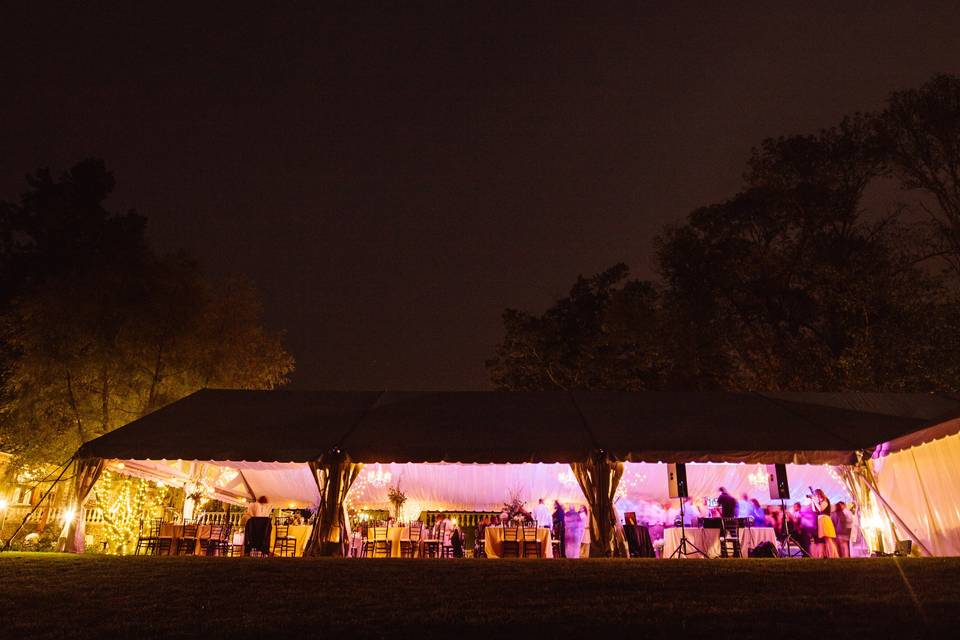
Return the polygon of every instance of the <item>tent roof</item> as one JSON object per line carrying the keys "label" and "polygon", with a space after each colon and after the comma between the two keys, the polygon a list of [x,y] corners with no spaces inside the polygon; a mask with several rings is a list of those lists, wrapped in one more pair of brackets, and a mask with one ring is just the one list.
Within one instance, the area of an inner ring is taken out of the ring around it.
{"label": "tent roof", "polygon": [[486,463],[567,462],[585,459],[593,449],[604,448],[616,459],[640,462],[670,461],[842,463],[854,461],[854,453],[960,416],[960,402],[941,396],[922,394],[740,393],[718,392],[372,392],[203,390],[83,445],[80,456],[126,459],[160,459],[307,462],[338,446],[357,462],[461,462]]}

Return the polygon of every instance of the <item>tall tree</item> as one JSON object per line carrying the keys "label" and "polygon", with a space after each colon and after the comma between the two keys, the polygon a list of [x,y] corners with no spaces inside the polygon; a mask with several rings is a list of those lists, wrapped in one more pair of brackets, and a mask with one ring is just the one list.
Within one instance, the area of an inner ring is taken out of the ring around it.
{"label": "tall tree", "polygon": [[877,120],[877,129],[892,171],[905,189],[920,192],[919,206],[925,210],[937,231],[935,236],[946,250],[945,255],[955,274],[960,275],[960,77],[949,75],[937,75],[921,87],[893,93],[888,100],[887,107]]}
{"label": "tall tree", "polygon": [[660,387],[666,365],[662,347],[657,338],[659,334],[658,292],[650,283],[629,279],[627,266],[620,264],[589,278],[578,277],[569,294],[539,316],[512,309],[504,311],[505,338],[496,348],[496,356],[486,363],[493,382],[499,389],[514,390],[563,389],[595,389],[640,390]]}
{"label": "tall tree", "polygon": [[144,238],[145,220],[135,213],[111,214],[102,205],[112,189],[112,179],[99,161],[87,161],[55,181],[44,171],[30,181],[31,188],[18,205],[5,204],[1,212],[15,242],[7,247],[8,262],[19,270],[20,278],[11,278],[8,298],[0,318],[4,343],[10,355],[0,408],[0,445],[29,463],[59,461],[86,441],[203,387],[271,388],[284,382],[294,363],[282,346],[281,334],[263,328],[260,306],[254,289],[240,280],[214,284],[205,279],[195,263],[183,255],[158,257],[150,251]]}
{"label": "tall tree", "polygon": [[706,359],[700,352],[693,367],[677,358],[677,372],[688,370],[724,389],[926,389],[957,385],[937,374],[953,367],[943,354],[957,352],[954,339],[937,345],[920,327],[932,333],[937,325],[952,326],[953,306],[941,283],[918,266],[910,231],[891,213],[864,219],[862,200],[865,189],[883,170],[883,155],[868,117],[856,116],[814,136],[794,136],[765,141],[752,155],[746,189],[728,202],[694,211],[684,226],[667,231],[659,241],[658,254],[669,303],[685,324],[687,337],[677,343],[704,341],[701,327],[706,327]]}

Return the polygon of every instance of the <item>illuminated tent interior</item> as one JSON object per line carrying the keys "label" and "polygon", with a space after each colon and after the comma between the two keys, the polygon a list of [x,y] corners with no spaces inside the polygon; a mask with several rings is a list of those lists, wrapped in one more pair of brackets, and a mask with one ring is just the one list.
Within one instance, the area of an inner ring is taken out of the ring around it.
{"label": "illuminated tent interior", "polygon": [[[277,506],[321,505],[314,531],[315,553],[334,553],[341,540],[344,503],[363,508],[385,508],[386,487],[366,479],[389,473],[391,485],[399,483],[408,496],[407,518],[429,510],[487,510],[500,508],[510,494],[518,492],[532,506],[539,497],[589,505],[592,515],[591,532],[600,556],[612,548],[613,510],[630,511],[631,501],[667,499],[666,462],[687,462],[691,495],[712,497],[720,486],[766,498],[766,483],[758,480],[765,464],[786,463],[793,497],[804,495],[808,486],[822,487],[834,500],[852,495],[861,502],[880,484],[885,514],[900,509],[899,484],[884,484],[895,453],[891,452],[878,477],[867,471],[879,442],[902,448],[914,434],[933,429],[960,430],[951,420],[960,414],[960,402],[943,396],[920,394],[872,394],[673,392],[334,392],[203,390],[90,442],[77,452],[76,494],[86,497],[103,468],[180,485],[202,481],[218,499],[238,505],[264,494]],[[936,497],[954,506],[960,478],[953,478]],[[80,547],[82,523],[67,539]],[[903,535],[909,524],[898,518],[890,523]],[[935,552],[957,552],[956,546],[933,545]]]}

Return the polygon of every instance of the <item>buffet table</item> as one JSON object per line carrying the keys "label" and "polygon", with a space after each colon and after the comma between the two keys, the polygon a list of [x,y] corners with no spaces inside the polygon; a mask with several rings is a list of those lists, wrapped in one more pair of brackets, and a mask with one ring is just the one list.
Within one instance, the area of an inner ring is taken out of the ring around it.
{"label": "buffet table", "polygon": [[[688,542],[696,546],[711,558],[720,557],[720,529],[688,527],[685,532]],[[742,557],[747,558],[750,550],[762,543],[769,542],[776,544],[776,536],[773,528],[767,527],[739,528],[739,535]],[[680,542],[681,532],[680,527],[664,528],[664,543],[661,558],[669,558],[675,552]],[[699,552],[685,557],[703,557]]]}

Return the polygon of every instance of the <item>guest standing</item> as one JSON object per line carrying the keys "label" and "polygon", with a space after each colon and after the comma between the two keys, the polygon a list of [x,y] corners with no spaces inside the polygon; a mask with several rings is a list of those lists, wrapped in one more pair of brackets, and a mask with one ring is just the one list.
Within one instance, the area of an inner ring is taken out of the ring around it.
{"label": "guest standing", "polygon": [[717,499],[718,506],[720,510],[721,517],[726,518],[737,518],[738,506],[737,500],[723,487],[719,487],[720,494]]}
{"label": "guest standing", "polygon": [[583,525],[580,514],[571,503],[564,515],[564,531],[565,557],[570,558],[580,558],[580,546],[583,535]]}
{"label": "guest standing", "polygon": [[846,558],[851,556],[851,552],[850,545],[853,526],[853,515],[847,510],[844,502],[838,501],[831,516],[836,533],[836,544],[839,557]]}
{"label": "guest standing", "polygon": [[830,501],[821,489],[816,489],[812,496],[812,507],[817,516],[817,531],[815,539],[817,553],[811,555],[819,557],[838,557],[837,547],[835,543],[836,531],[830,517],[832,509]]}
{"label": "guest standing", "polygon": [[270,554],[270,541],[272,525],[269,517],[272,509],[266,496],[260,496],[256,501],[247,506],[250,517],[245,524],[244,531],[244,555],[250,555],[253,551],[257,551],[262,555],[266,556]]}
{"label": "guest standing", "polygon": [[582,531],[580,557],[589,557],[589,551],[591,539],[590,532],[590,518],[588,510],[586,506],[582,506],[579,511],[579,513],[582,525]]}
{"label": "guest standing", "polygon": [[533,510],[533,514],[537,527],[542,527],[551,528],[552,520],[550,509],[545,505],[543,498],[540,498],[538,504]]}
{"label": "guest standing", "polygon": [[552,515],[553,529],[553,538],[559,542],[559,553],[560,557],[565,557],[565,543],[564,520],[564,513],[562,505],[557,501],[555,499],[554,508]]}

